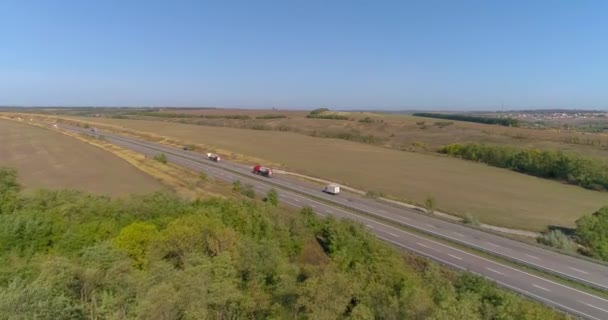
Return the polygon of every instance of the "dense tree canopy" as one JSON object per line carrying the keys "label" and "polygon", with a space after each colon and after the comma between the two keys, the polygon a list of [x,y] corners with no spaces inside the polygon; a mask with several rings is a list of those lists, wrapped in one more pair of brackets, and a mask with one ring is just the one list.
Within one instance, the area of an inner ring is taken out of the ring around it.
{"label": "dense tree canopy", "polygon": [[577,228],[576,233],[581,244],[589,250],[589,254],[599,259],[608,261],[608,206],[605,206],[594,213],[583,217],[576,221]]}
{"label": "dense tree canopy", "polygon": [[3,210],[0,216],[0,304],[0,319],[426,319],[558,319],[564,316],[543,306],[498,288],[484,279],[468,274],[458,274],[421,259],[401,253],[377,239],[355,222],[318,218],[310,208],[297,213],[254,200],[218,199],[189,202],[163,192],[118,199],[65,190],[57,191],[42,190],[34,194],[14,193],[18,188],[12,172],[0,172]]}

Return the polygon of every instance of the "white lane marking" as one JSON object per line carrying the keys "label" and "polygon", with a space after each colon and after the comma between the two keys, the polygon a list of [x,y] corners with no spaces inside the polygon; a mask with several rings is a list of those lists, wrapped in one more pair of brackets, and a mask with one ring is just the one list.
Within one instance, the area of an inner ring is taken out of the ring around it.
{"label": "white lane marking", "polygon": [[298,202],[300,201],[300,200],[296,198],[293,199]]}
{"label": "white lane marking", "polygon": [[366,224],[367,227],[371,229],[375,229],[375,227],[369,224]]}
{"label": "white lane marking", "polygon": [[538,285],[534,284],[533,285],[533,286],[542,290],[549,292],[550,292],[552,291],[548,289]]}
{"label": "white lane marking", "polygon": [[331,214],[333,212],[327,209],[325,209],[326,212]]}
{"label": "white lane marking", "polygon": [[451,257],[459,260],[462,260],[462,258],[451,254],[447,254]]}
{"label": "white lane marking", "polygon": [[423,247],[427,248],[431,248],[430,247],[422,243],[417,242],[416,244]]}
{"label": "white lane marking", "polygon": [[463,237],[466,236],[462,234],[457,232],[452,232],[455,234],[459,236]]}
{"label": "white lane marking", "polygon": [[601,308],[585,302],[580,300],[578,301],[588,306],[604,312],[608,313],[608,310]]}
{"label": "white lane marking", "polygon": [[313,208],[315,208],[317,207],[313,204],[309,205]]}
{"label": "white lane marking", "polygon": [[491,268],[486,267],[486,269],[492,272],[502,275],[504,275],[502,272],[495,270]]}
{"label": "white lane marking", "polygon": [[524,254],[529,257],[537,260],[542,260],[540,258],[529,254]]}
{"label": "white lane marking", "polygon": [[[587,318],[595,320],[602,320],[602,319],[594,317],[576,309],[569,307],[546,298],[540,296],[530,292],[508,284],[498,280],[492,280],[501,285],[517,292],[520,292],[528,296],[539,300],[548,302],[548,303],[563,309],[563,310],[567,310],[575,314],[581,315]],[[463,267],[432,255],[396,242],[390,239],[378,236],[378,238],[386,241],[403,248],[427,257],[453,267],[460,270],[467,270],[467,269]],[[473,271],[468,270],[470,272],[480,275],[482,275],[478,273]],[[416,244],[426,247],[426,246],[419,243]]]}
{"label": "white lane marking", "polygon": [[489,242],[487,242],[488,244],[495,247],[504,248],[503,246]]}
{"label": "white lane marking", "polygon": [[585,274],[589,274],[588,272],[578,269],[571,267],[568,268],[577,272],[579,272]]}
{"label": "white lane marking", "polygon": [[[383,225],[384,226],[407,234],[436,244],[449,249],[454,250],[481,260],[504,267],[509,269],[538,279],[542,281],[548,282],[593,298],[607,302],[608,300],[580,290],[570,287],[566,285],[536,276],[515,268],[501,264],[496,262],[456,248],[425,238],[385,224],[361,216],[344,210],[339,209],[337,210],[342,211],[349,215]],[[326,205],[301,195],[286,191],[286,192],[298,197],[320,204],[325,206]],[[562,275],[563,273],[550,268],[536,265],[537,266],[554,272]],[[190,162],[193,162],[198,165],[200,161],[187,158],[184,159]],[[254,180],[250,178],[245,178],[243,179],[253,181],[269,186],[258,180]],[[577,313],[587,316],[583,313],[565,306],[563,306],[564,308],[575,311]],[[556,305],[561,305],[545,298],[540,298]],[[388,217],[383,217],[395,222],[399,222],[399,220]],[[470,243],[468,245],[475,248],[482,248]],[[572,276],[568,276],[572,278],[584,281],[585,280]],[[447,239],[458,240],[444,235],[443,235]],[[521,260],[514,257],[509,257],[514,260]],[[521,291],[526,292],[521,289],[516,289],[521,292]],[[143,146],[149,149],[155,147],[149,147]],[[515,287],[504,284],[509,287],[514,288]],[[433,234],[438,234],[434,232],[430,232]],[[312,205],[310,206],[314,207],[316,206]],[[590,318],[596,318],[588,316]]]}
{"label": "white lane marking", "polygon": [[425,225],[426,225],[433,228],[437,228],[437,227],[431,224],[426,223]]}
{"label": "white lane marking", "polygon": [[399,237],[399,235],[392,233],[388,232],[386,233],[394,237]]}

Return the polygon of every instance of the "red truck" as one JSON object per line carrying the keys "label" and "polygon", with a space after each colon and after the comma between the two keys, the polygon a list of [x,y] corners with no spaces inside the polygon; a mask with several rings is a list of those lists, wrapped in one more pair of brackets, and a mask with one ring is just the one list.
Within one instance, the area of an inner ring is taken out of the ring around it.
{"label": "red truck", "polygon": [[257,165],[255,166],[254,166],[252,171],[253,173],[267,177],[270,177],[272,174],[272,169],[258,165]]}

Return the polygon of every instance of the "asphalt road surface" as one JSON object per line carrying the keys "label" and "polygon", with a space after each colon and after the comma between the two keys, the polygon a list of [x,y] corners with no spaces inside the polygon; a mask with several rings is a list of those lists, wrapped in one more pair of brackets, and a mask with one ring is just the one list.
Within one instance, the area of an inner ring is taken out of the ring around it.
{"label": "asphalt road surface", "polygon": [[[591,319],[608,319],[608,300],[510,266],[400,228],[401,225],[496,255],[586,284],[608,290],[608,267],[585,260],[561,254],[478,230],[421,214],[412,209],[401,208],[353,194],[330,195],[321,192],[322,186],[275,174],[271,179],[250,173],[252,168],[237,164],[224,162],[217,163],[207,160],[197,153],[105,132],[96,132],[109,142],[151,156],[164,152],[170,162],[198,171],[203,171],[213,178],[229,182],[237,180],[253,185],[257,193],[264,193],[273,188],[277,190],[281,202],[294,207],[310,207],[321,216],[331,215],[340,218],[346,218],[360,222],[366,226],[380,238],[402,249],[422,255],[457,269],[473,272],[484,276],[503,286],[544,303],[576,315]],[[91,132],[77,127],[61,126],[66,129],[93,134]]]}

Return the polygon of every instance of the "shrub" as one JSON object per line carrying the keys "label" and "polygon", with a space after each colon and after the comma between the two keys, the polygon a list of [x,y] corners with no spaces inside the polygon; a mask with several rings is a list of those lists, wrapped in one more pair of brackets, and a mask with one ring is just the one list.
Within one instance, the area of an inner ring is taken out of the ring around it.
{"label": "shrub", "polygon": [[414,141],[411,143],[411,147],[412,146],[416,148],[420,148],[422,149],[426,148],[426,144],[423,142],[418,141]]}
{"label": "shrub", "polygon": [[237,181],[233,181],[232,185],[232,189],[234,192],[238,192],[240,193],[242,189],[242,182],[239,180],[235,180]]}
{"label": "shrub", "polygon": [[254,124],[250,126],[249,125],[249,129],[256,130],[271,130],[273,129],[269,126],[264,124],[256,123],[258,124]]}
{"label": "shrub", "polygon": [[192,144],[188,144],[184,146],[183,149],[188,151],[192,151],[196,150],[196,146]]}
{"label": "shrub", "polygon": [[551,231],[543,234],[536,240],[540,243],[548,246],[557,248],[563,250],[575,252],[578,246],[576,242],[565,234],[559,230],[551,230]]}
{"label": "shrub", "polygon": [[252,199],[255,198],[255,191],[253,185],[249,184],[245,185],[244,185],[241,190],[241,194]]}
{"label": "shrub", "polygon": [[311,113],[308,114],[313,115],[320,114],[326,112],[331,111],[327,108],[317,108],[319,109],[315,109],[309,112]]}
{"label": "shrub", "polygon": [[161,163],[166,164],[167,162],[167,158],[165,154],[164,153],[160,153],[154,156],[154,160],[155,160]]}
{"label": "shrub", "polygon": [[435,122],[434,125],[435,126],[440,127],[438,128],[443,128],[454,124],[453,122],[449,121],[443,121],[439,122]]}
{"label": "shrub", "polygon": [[476,217],[469,214],[466,214],[464,218],[463,219],[463,223],[468,224],[474,226],[480,226],[480,222],[479,221]]}
{"label": "shrub", "polygon": [[200,172],[199,175],[199,179],[202,181],[207,181],[208,179],[208,175],[204,172]]}
{"label": "shrub", "polygon": [[270,189],[267,194],[266,199],[267,202],[274,206],[277,206],[279,202],[279,199],[277,191],[274,189]]}
{"label": "shrub", "polygon": [[428,196],[425,201],[425,208],[428,214],[433,214],[436,208],[436,201],[434,197],[430,196]]}
{"label": "shrub", "polygon": [[385,197],[383,193],[378,191],[368,190],[366,193],[366,197],[373,198]]}

